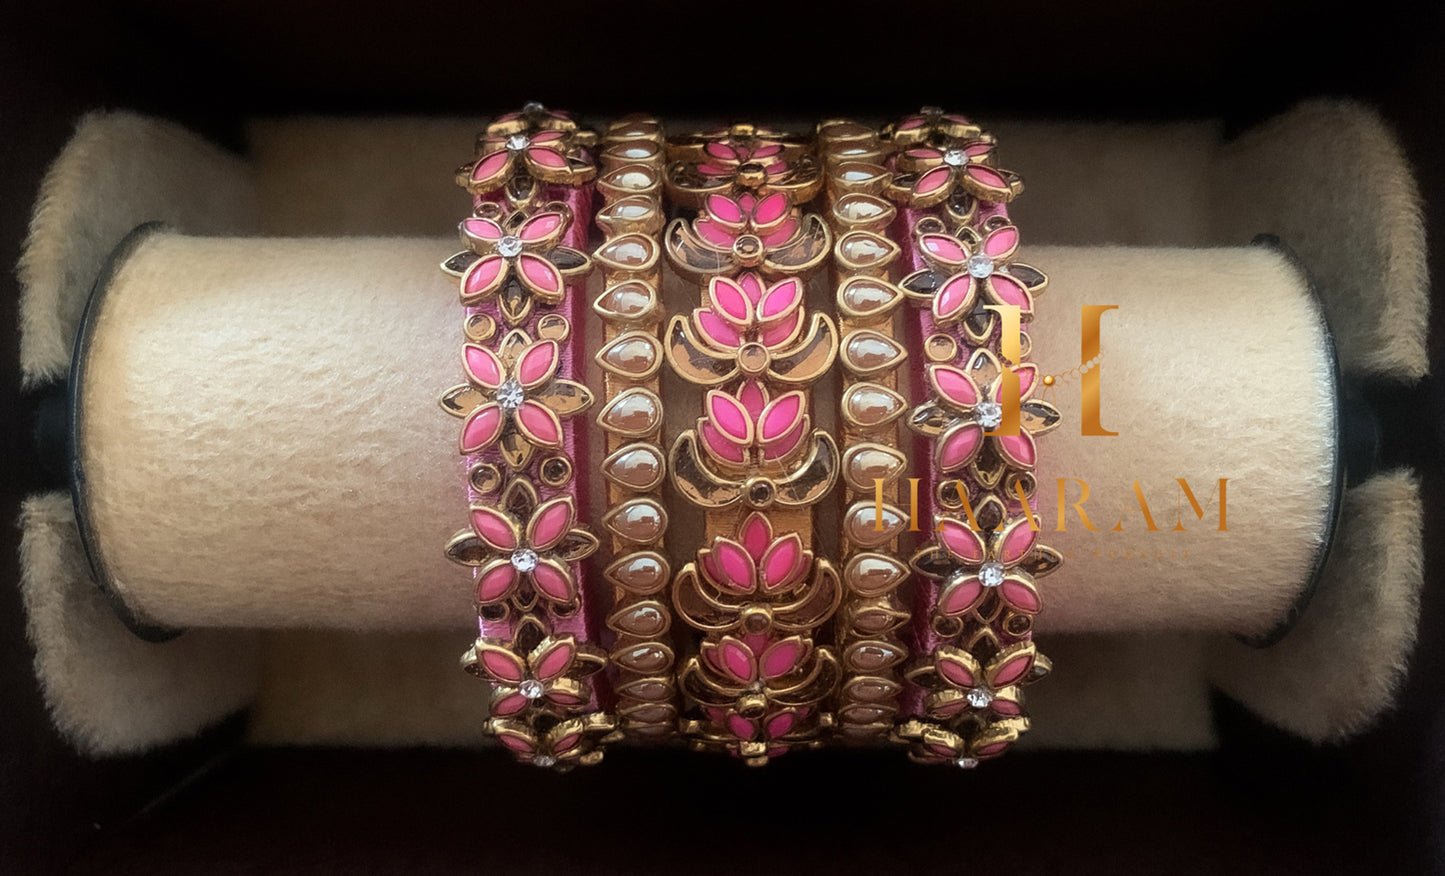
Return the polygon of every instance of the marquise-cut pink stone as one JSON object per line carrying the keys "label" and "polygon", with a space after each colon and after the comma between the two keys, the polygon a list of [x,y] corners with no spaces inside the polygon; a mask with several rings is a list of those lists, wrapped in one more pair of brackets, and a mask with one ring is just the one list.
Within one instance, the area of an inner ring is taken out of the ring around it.
{"label": "marquise-cut pink stone", "polygon": [[760,512],[753,512],[743,523],[739,530],[739,540],[751,557],[760,561],[772,541],[772,530],[768,519]]}
{"label": "marquise-cut pink stone", "polygon": [[760,670],[763,677],[770,680],[784,676],[795,668],[806,654],[807,645],[800,637],[793,637],[778,642],[767,649],[760,660]]}
{"label": "marquise-cut pink stone", "polygon": [[706,401],[708,417],[713,424],[730,440],[740,444],[749,444],[753,436],[753,424],[751,418],[741,402],[725,393],[714,390],[708,393]]}
{"label": "marquise-cut pink stone", "polygon": [[711,310],[697,309],[694,313],[694,321],[697,328],[709,341],[719,347],[727,349],[737,349],[741,344],[741,336],[738,330]]}
{"label": "marquise-cut pink stone", "polygon": [[963,522],[951,519],[941,522],[938,535],[944,546],[956,557],[964,562],[981,563],[985,555],[984,545],[978,534],[974,532]]}
{"label": "marquise-cut pink stone", "polygon": [[544,682],[553,680],[559,676],[568,669],[573,655],[573,646],[564,642],[556,645],[543,654],[534,669],[537,678]]}
{"label": "marquise-cut pink stone", "polygon": [[479,295],[494,285],[499,275],[506,265],[506,258],[496,254],[481,258],[469,268],[464,278],[463,287],[467,295]]}
{"label": "marquise-cut pink stone", "polygon": [[512,693],[497,700],[491,707],[491,713],[496,716],[507,717],[519,714],[528,707],[529,701],[522,693]]}
{"label": "marquise-cut pink stone", "polygon": [[978,390],[972,379],[961,369],[948,365],[934,365],[930,370],[936,388],[944,400],[959,407],[970,407],[978,402]]}
{"label": "marquise-cut pink stone", "polygon": [[559,294],[562,289],[562,279],[559,270],[547,260],[531,254],[522,254],[518,260],[520,268],[532,285],[546,293],[553,294]]}
{"label": "marquise-cut pink stone", "polygon": [[478,160],[472,170],[470,176],[473,181],[481,181],[489,179],[501,172],[511,159],[511,154],[504,149],[485,156]]}
{"label": "marquise-cut pink stone", "polygon": [[733,735],[741,739],[748,740],[753,739],[757,732],[756,726],[751,722],[741,716],[736,714],[728,715],[727,722],[727,728]]}
{"label": "marquise-cut pink stone", "polygon": [[510,522],[502,513],[492,508],[483,507],[471,509],[471,516],[474,529],[480,537],[487,541],[489,545],[498,550],[509,551],[518,547],[517,539]]}
{"label": "marquise-cut pink stone", "polygon": [[555,416],[541,403],[534,400],[528,400],[514,413],[520,424],[530,436],[548,446],[558,446],[561,442],[561,436]]}
{"label": "marquise-cut pink stone", "polygon": [[741,545],[726,539],[715,540],[712,556],[716,576],[720,578],[719,583],[741,592],[752,592],[755,588],[756,565],[753,559]]}
{"label": "marquise-cut pink stone", "polygon": [[983,243],[983,249],[986,254],[995,258],[1005,256],[1017,246],[1019,241],[1019,233],[1016,227],[1011,225],[1002,227],[990,233]]}
{"label": "marquise-cut pink stone", "polygon": [[461,438],[462,451],[468,453],[475,452],[493,443],[500,434],[502,426],[502,413],[500,407],[493,402],[477,408],[464,423]]}
{"label": "marquise-cut pink stone", "polygon": [[987,186],[1000,189],[1008,189],[1008,184],[1002,174],[990,167],[979,164],[969,164],[964,170],[970,177]]}
{"label": "marquise-cut pink stone", "polygon": [[785,735],[793,729],[796,724],[796,716],[791,713],[781,713],[768,719],[766,726],[766,733],[769,738],[777,738]]}
{"label": "marquise-cut pink stone", "polygon": [[571,750],[576,747],[582,738],[581,734],[570,734],[559,739],[552,747],[553,755],[561,755]]}
{"label": "marquise-cut pink stone", "polygon": [[764,443],[773,443],[793,431],[804,414],[804,397],[801,391],[793,391],[780,396],[765,407],[759,422],[759,439]]}
{"label": "marquise-cut pink stone", "polygon": [[1024,314],[1032,313],[1032,300],[1026,289],[1019,283],[1010,277],[995,273],[987,279],[995,295],[1000,302],[1019,307]]}
{"label": "marquise-cut pink stone", "polygon": [[725,222],[736,224],[741,223],[746,217],[742,207],[738,202],[724,195],[718,194],[708,195],[705,201],[705,208],[707,213]]}
{"label": "marquise-cut pink stone", "polygon": [[914,184],[914,193],[920,195],[927,195],[935,192],[945,187],[951,180],[953,171],[951,167],[945,165],[931,169],[920,176]]}
{"label": "marquise-cut pink stone", "polygon": [[964,465],[970,461],[980,445],[983,434],[981,426],[974,424],[966,424],[951,431],[940,439],[940,446],[938,458],[940,467],[945,471],[952,471]]}
{"label": "marquise-cut pink stone", "polygon": [[[551,148],[535,145],[525,151],[529,160],[543,167],[554,169],[561,169],[567,166],[565,157],[557,151]],[[535,143],[539,138],[533,138]]]}
{"label": "marquise-cut pink stone", "polygon": [[941,319],[950,319],[957,316],[974,302],[977,281],[972,275],[964,274],[955,276],[948,280],[938,292],[934,304],[934,314]]}
{"label": "marquise-cut pink stone", "polygon": [[967,666],[960,661],[948,658],[940,658],[937,664],[938,671],[948,682],[959,687],[972,687],[977,683],[974,675]]}
{"label": "marquise-cut pink stone", "polygon": [[1019,467],[1032,468],[1036,461],[1036,448],[1033,438],[1025,431],[1020,431],[1018,435],[1010,435],[997,436],[998,448],[1008,461]]}
{"label": "marquise-cut pink stone", "polygon": [[726,639],[719,644],[718,649],[722,668],[739,680],[749,683],[756,679],[756,665],[753,654],[744,645],[734,640]]}
{"label": "marquise-cut pink stone", "polygon": [[546,550],[552,547],[562,539],[571,527],[573,520],[572,508],[566,498],[559,498],[548,501],[538,508],[531,523],[531,546],[537,550]]}
{"label": "marquise-cut pink stone", "polygon": [[520,737],[507,734],[498,736],[499,741],[505,746],[514,751],[525,753],[530,753],[534,751],[534,746],[530,741]]}
{"label": "marquise-cut pink stone", "polygon": [[713,279],[710,295],[715,310],[722,316],[739,325],[745,325],[750,322],[753,316],[752,303],[742,287],[731,279],[719,277]]}
{"label": "marquise-cut pink stone", "polygon": [[1000,561],[1006,564],[1013,564],[1021,560],[1032,548],[1036,540],[1038,532],[1030,527],[1027,520],[1014,525],[1004,536],[998,552]]}
{"label": "marquise-cut pink stone", "polygon": [[539,385],[552,377],[560,357],[560,348],[556,341],[548,339],[528,347],[517,361],[516,370],[517,379],[524,387],[531,388]]}
{"label": "marquise-cut pink stone", "polygon": [[790,203],[788,197],[780,192],[776,192],[763,198],[752,210],[753,218],[756,223],[763,225],[767,225],[780,219],[788,210]]}
{"label": "marquise-cut pink stone", "polygon": [[486,388],[494,390],[501,386],[503,379],[503,369],[501,361],[492,350],[474,344],[466,344],[464,348],[464,361],[469,374],[475,382]]}
{"label": "marquise-cut pink stone", "polygon": [[978,576],[972,575],[963,578],[948,587],[941,597],[939,603],[939,610],[945,615],[956,616],[972,609],[981,599],[985,591],[983,584]]}
{"label": "marquise-cut pink stone", "polygon": [[1005,601],[1018,610],[1031,613],[1036,613],[1041,609],[1041,603],[1037,591],[1021,580],[1010,578],[1006,578],[1000,586],[1000,595]]}
{"label": "marquise-cut pink stone", "polygon": [[520,682],[524,677],[524,673],[515,659],[495,651],[485,651],[482,655],[482,661],[487,672],[494,677],[502,681],[512,683]]}
{"label": "marquise-cut pink stone", "polygon": [[477,598],[479,602],[486,603],[494,602],[506,594],[515,584],[517,573],[510,563],[504,563],[480,576],[477,582]]}
{"label": "marquise-cut pink stone", "polygon": [[961,244],[951,236],[940,234],[925,234],[920,237],[920,245],[930,255],[942,261],[952,264],[961,265],[967,260],[968,254]]}
{"label": "marquise-cut pink stone", "polygon": [[546,237],[561,227],[564,218],[560,213],[549,211],[537,215],[525,222],[519,230],[517,236],[524,241],[535,241]]}
{"label": "marquise-cut pink stone", "polygon": [[762,575],[762,583],[765,590],[772,590],[792,584],[796,577],[796,572],[803,561],[803,552],[801,540],[797,533],[790,533],[776,541],[769,547],[759,564]]}
{"label": "marquise-cut pink stone", "polygon": [[758,308],[758,317],[765,320],[776,318],[790,311],[801,303],[803,295],[803,287],[797,279],[792,278],[781,281],[769,288],[762,298]]}
{"label": "marquise-cut pink stone", "polygon": [[1022,678],[1032,667],[1034,660],[1033,654],[1026,652],[1006,661],[1001,667],[993,671],[993,686],[1000,687],[1013,684]]}
{"label": "marquise-cut pink stone", "polygon": [[775,324],[764,329],[760,334],[759,339],[762,344],[771,350],[775,349],[788,342],[794,335],[800,322],[804,317],[803,311],[799,309],[783,317]]}
{"label": "marquise-cut pink stone", "polygon": [[537,590],[543,595],[557,602],[569,602],[572,595],[572,583],[569,575],[560,569],[545,562],[539,562],[531,572],[533,583]]}
{"label": "marquise-cut pink stone", "polygon": [[474,217],[463,220],[462,224],[463,230],[467,235],[481,240],[494,241],[503,236],[503,230],[495,221],[485,218]]}
{"label": "marquise-cut pink stone", "polygon": [[699,429],[699,435],[709,451],[718,458],[729,462],[740,463],[747,457],[744,447],[731,441],[718,430],[709,422],[703,421]]}

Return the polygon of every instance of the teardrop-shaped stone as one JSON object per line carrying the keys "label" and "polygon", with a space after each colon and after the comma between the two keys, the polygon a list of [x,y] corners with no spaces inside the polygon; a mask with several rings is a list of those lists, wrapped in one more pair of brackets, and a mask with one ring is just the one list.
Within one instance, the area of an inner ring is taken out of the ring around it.
{"label": "teardrop-shaped stone", "polygon": [[606,242],[595,251],[595,257],[606,268],[618,271],[631,272],[645,271],[654,266],[657,258],[658,250],[652,238],[644,234],[630,233]]}
{"label": "teardrop-shaped stone", "polygon": [[843,410],[848,417],[864,428],[874,428],[884,425],[901,416],[906,408],[906,402],[897,392],[874,383],[857,383],[848,389],[843,398]]}
{"label": "teardrop-shaped stone", "polygon": [[606,131],[605,137],[607,141],[634,139],[656,139],[660,137],[662,132],[659,122],[652,117],[640,114],[635,114],[615,121]]}
{"label": "teardrop-shaped stone", "polygon": [[663,224],[663,216],[656,199],[647,195],[633,195],[621,198],[602,208],[597,215],[597,222],[613,235],[635,232],[651,234],[660,230]]}
{"label": "teardrop-shaped stone", "polygon": [[630,280],[612,286],[604,290],[595,300],[593,306],[595,311],[605,319],[622,322],[636,322],[651,318],[656,315],[658,298],[655,288],[651,284],[638,280]]}
{"label": "teardrop-shaped stone", "polygon": [[870,677],[864,676],[852,680],[844,686],[844,694],[856,700],[867,702],[876,702],[895,695],[900,691],[900,685],[885,678]]}
{"label": "teardrop-shaped stone", "polygon": [[841,285],[838,292],[838,300],[840,308],[845,315],[863,317],[884,316],[900,303],[903,297],[899,289],[884,281],[869,277],[853,277]]}
{"label": "teardrop-shaped stone", "polygon": [[646,332],[634,331],[619,336],[601,350],[596,357],[597,362],[608,371],[630,379],[641,380],[651,376],[660,365],[662,356],[660,343],[656,337]]}
{"label": "teardrop-shaped stone", "polygon": [[649,140],[635,139],[635,140],[620,142],[607,147],[603,153],[604,157],[617,160],[623,163],[647,163],[658,158],[661,154],[661,147],[655,142]]}
{"label": "teardrop-shaped stone", "polygon": [[604,570],[604,577],[613,584],[635,594],[646,595],[658,592],[664,588],[670,579],[670,567],[666,558],[654,551],[640,551],[619,557]]}
{"label": "teardrop-shaped stone", "polygon": [[642,498],[627,501],[613,508],[604,515],[603,522],[607,529],[624,540],[639,544],[653,542],[662,536],[667,526],[667,515],[661,505],[652,499]]}
{"label": "teardrop-shaped stone", "polygon": [[895,480],[903,470],[906,459],[901,451],[878,443],[868,442],[853,445],[845,452],[843,460],[843,472],[845,480],[849,487],[861,493],[875,493],[880,480],[885,486]]}
{"label": "teardrop-shaped stone", "polygon": [[656,430],[662,419],[661,401],[655,394],[645,389],[635,387],[619,394],[601,410],[598,416],[598,422],[603,428],[626,437],[641,437]]}
{"label": "teardrop-shaped stone", "polygon": [[855,374],[866,375],[896,367],[906,358],[906,353],[902,346],[892,339],[874,330],[865,329],[852,332],[845,338],[843,346],[843,360],[846,367]]}
{"label": "teardrop-shaped stone", "polygon": [[895,506],[885,503],[880,508],[874,501],[858,501],[849,507],[844,516],[844,532],[854,544],[867,548],[877,547],[896,537],[907,525],[906,515]]}
{"label": "teardrop-shaped stone", "polygon": [[898,647],[886,642],[875,640],[864,640],[851,645],[845,653],[845,664],[851,669],[861,672],[875,672],[888,667],[902,659],[902,653]]}
{"label": "teardrop-shaped stone", "polygon": [[820,123],[817,133],[818,139],[823,143],[832,144],[862,140],[872,142],[877,140],[877,132],[873,127],[847,119],[834,119]]}
{"label": "teardrop-shaped stone", "polygon": [[670,666],[672,659],[671,651],[659,643],[644,643],[619,649],[611,653],[611,660],[624,668],[637,672],[650,674],[664,671]]}
{"label": "teardrop-shaped stone", "polygon": [[859,192],[855,192],[843,196],[833,204],[832,211],[838,221],[849,228],[877,232],[882,232],[895,216],[896,210],[889,202],[874,195]]}
{"label": "teardrop-shaped stone", "polygon": [[851,231],[841,236],[835,247],[835,253],[845,266],[851,269],[874,269],[884,267],[900,254],[898,246],[888,239],[869,231]]}
{"label": "teardrop-shaped stone", "polygon": [[640,637],[651,638],[658,636],[667,631],[670,626],[671,616],[665,606],[660,602],[648,600],[626,606],[614,612],[608,619],[607,623],[610,628],[618,632]]}
{"label": "teardrop-shaped stone", "polygon": [[652,490],[662,482],[665,471],[665,462],[660,448],[650,443],[639,442],[624,446],[610,455],[603,462],[602,470],[605,477],[623,487],[640,492]]}
{"label": "teardrop-shaped stone", "polygon": [[853,724],[870,724],[880,721],[896,712],[896,708],[885,705],[876,705],[852,704],[839,711],[839,720]]}
{"label": "teardrop-shaped stone", "polygon": [[909,575],[909,569],[903,561],[895,557],[879,553],[863,552],[854,555],[844,568],[843,580],[846,587],[862,596],[873,596],[887,593],[897,588]]}
{"label": "teardrop-shaped stone", "polygon": [[620,712],[625,719],[629,730],[635,729],[634,725],[653,726],[666,723],[669,727],[675,716],[675,707],[670,704],[655,703],[626,709]]}
{"label": "teardrop-shaped stone", "polygon": [[620,696],[647,702],[655,702],[669,699],[674,687],[664,679],[654,678],[644,678],[622,685],[617,689]]}
{"label": "teardrop-shaped stone", "polygon": [[837,188],[845,192],[859,192],[878,195],[889,175],[889,171],[883,166],[866,162],[847,162],[837,166],[833,171],[832,178]]}
{"label": "teardrop-shaped stone", "polygon": [[598,184],[606,189],[610,189],[618,193],[643,193],[658,185],[657,173],[643,164],[631,164],[606,174],[598,179]]}

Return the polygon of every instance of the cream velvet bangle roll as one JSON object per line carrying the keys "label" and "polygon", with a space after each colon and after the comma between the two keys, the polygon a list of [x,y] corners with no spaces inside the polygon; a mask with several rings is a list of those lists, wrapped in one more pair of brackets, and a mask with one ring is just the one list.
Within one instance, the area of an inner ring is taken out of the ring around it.
{"label": "cream velvet bangle roll", "polygon": [[[455,288],[435,267],[453,241],[391,238],[198,238],[157,230],[134,242],[93,295],[76,363],[74,461],[82,475],[80,510],[99,577],[137,618],[156,625],[234,627],[452,628],[471,599],[469,575],[443,556],[438,544],[464,523],[455,503],[464,476],[455,451],[456,421],[436,408],[435,388],[461,379]],[[1330,529],[1337,458],[1335,380],[1328,335],[1306,281],[1288,257],[1267,248],[1189,249],[1037,246],[1030,257],[1050,267],[1048,303],[1030,329],[1040,373],[1062,375],[1079,368],[1081,306],[1116,305],[1101,320],[1100,418],[1113,436],[1082,436],[1078,377],[1058,380],[1048,396],[1066,415],[1038,472],[1042,541],[1065,554],[1069,573],[1043,579],[1047,607],[1038,624],[1047,631],[1191,629],[1261,636],[1283,621],[1306,588]],[[669,440],[696,416],[688,404],[669,405]],[[1057,513],[1061,478],[1066,515]]]}

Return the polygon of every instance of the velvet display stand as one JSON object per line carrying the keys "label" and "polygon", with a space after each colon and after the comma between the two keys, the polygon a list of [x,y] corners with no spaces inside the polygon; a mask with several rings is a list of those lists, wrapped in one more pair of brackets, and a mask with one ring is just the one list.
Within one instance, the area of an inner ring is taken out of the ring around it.
{"label": "velvet display stand", "polygon": [[[246,162],[164,122],[119,113],[88,118],[47,176],[22,264],[24,374],[32,384],[66,375],[91,286],[97,287],[77,382],[77,459],[86,474],[85,515],[100,582],[90,576],[68,494],[35,495],[24,507],[24,588],[39,673],[55,722],[82,749],[104,754],[141,750],[186,737],[238,710],[248,710],[250,739],[259,744],[473,744],[484,706],[473,681],[454,669],[469,621],[465,576],[442,560],[435,535],[458,526],[449,419],[434,409],[435,390],[456,380],[448,287],[436,268],[463,200],[445,174],[478,121],[296,119],[254,123]],[[1369,112],[1345,103],[1306,105],[1225,144],[1215,126],[996,125],[1011,166],[1024,170],[1031,190],[1016,212],[1033,260],[1054,277],[1037,342],[1044,371],[1073,367],[1079,303],[1120,304],[1105,324],[1104,398],[1118,437],[1085,439],[1069,428],[1056,433],[1045,479],[1087,479],[1103,527],[1124,518],[1126,532],[1050,531],[1047,541],[1074,554],[1069,570],[1048,582],[1040,643],[1062,670],[1031,698],[1036,728],[1025,744],[1043,747],[1204,749],[1215,743],[1207,692],[1217,686],[1278,727],[1317,741],[1354,734],[1388,706],[1413,641],[1420,574],[1420,499],[1410,471],[1364,472],[1342,497],[1336,547],[1308,605],[1303,602],[1328,531],[1335,461],[1335,382],[1321,314],[1332,329],[1343,375],[1416,379],[1425,372],[1423,242],[1413,185],[1395,143]],[[1230,530],[1131,534],[1134,478],[1158,484],[1172,524],[1177,476],[1207,495],[1217,478],[1230,478]],[[1257,650],[1236,639],[1278,632],[1299,605],[1306,610],[1278,644]],[[1258,231],[1278,234],[1299,258],[1249,243]],[[1057,400],[1076,423],[1078,395],[1060,391]],[[1044,521],[1054,521],[1053,492],[1045,489]],[[167,226],[130,236],[147,221]]]}

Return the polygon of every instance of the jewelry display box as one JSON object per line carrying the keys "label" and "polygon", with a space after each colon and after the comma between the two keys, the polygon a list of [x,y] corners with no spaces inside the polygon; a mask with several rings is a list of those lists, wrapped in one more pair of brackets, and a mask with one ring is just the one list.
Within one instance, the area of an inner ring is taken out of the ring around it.
{"label": "jewelry display box", "polygon": [[[191,736],[240,711],[254,745],[479,745],[486,696],[456,659],[475,634],[467,571],[449,562],[440,547],[461,524],[454,420],[437,410],[436,391],[459,378],[456,289],[436,264],[456,249],[454,229],[467,201],[450,177],[482,119],[295,118],[253,121],[242,157],[166,121],[115,111],[85,117],[45,178],[22,259],[22,368],[27,386],[66,389],[73,489],[30,496],[22,508],[22,587],[38,674],[55,724],[80,750],[101,755],[147,751]],[[1217,744],[1210,693],[1218,690],[1269,723],[1309,741],[1337,741],[1359,733],[1390,706],[1414,645],[1422,570],[1422,505],[1415,472],[1372,466],[1368,399],[1354,403],[1357,385],[1417,381],[1427,373],[1425,243],[1415,185],[1397,142],[1368,107],[1316,100],[1231,138],[1214,122],[1137,125],[989,121],[1030,192],[1015,208],[1031,256],[1052,278],[1033,341],[1043,373],[1078,373],[1081,305],[1118,305],[1102,321],[1102,423],[1117,436],[1081,436],[1078,385],[1062,381],[1054,398],[1066,416],[1038,473],[1045,541],[1066,555],[1064,570],[1044,580],[1038,634],[1058,671],[1030,692],[1029,748],[1208,750]],[[1176,509],[1179,477],[1202,499],[1227,480],[1229,524]],[[696,400],[664,383],[671,432],[693,422]],[[1068,507],[1058,531],[1060,478],[1070,506],[1087,482],[1094,532]],[[678,544],[696,543],[696,521],[677,514]],[[1148,492],[1158,527],[1150,532],[1135,487]],[[810,290],[816,307],[829,307],[827,281]],[[815,392],[823,411],[838,388],[825,382]]]}

